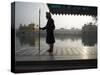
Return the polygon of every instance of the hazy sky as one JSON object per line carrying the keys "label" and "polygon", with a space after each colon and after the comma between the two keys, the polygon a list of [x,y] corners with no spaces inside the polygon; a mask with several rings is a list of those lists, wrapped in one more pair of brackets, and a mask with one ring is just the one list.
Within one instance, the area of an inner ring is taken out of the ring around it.
{"label": "hazy sky", "polygon": [[[31,23],[35,23],[37,26],[39,23],[39,8],[41,10],[41,14],[40,18],[41,22],[40,25],[41,23],[41,27],[45,26],[47,21],[46,16],[45,18],[46,14],[46,11],[50,11],[49,10],[46,4],[42,3],[34,3],[20,2],[16,2],[15,11],[15,27],[18,28],[20,24],[27,25]],[[92,22],[92,17],[90,16],[85,16],[81,15],[83,16],[71,15],[52,15],[52,19],[53,18],[55,23],[56,29],[62,28],[66,28],[69,29],[73,27],[78,28],[80,28],[86,23]]]}

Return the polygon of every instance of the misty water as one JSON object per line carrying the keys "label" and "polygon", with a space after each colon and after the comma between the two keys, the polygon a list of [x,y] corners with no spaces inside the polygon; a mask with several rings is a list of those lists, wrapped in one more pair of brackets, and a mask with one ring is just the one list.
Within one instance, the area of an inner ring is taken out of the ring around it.
{"label": "misty water", "polygon": [[[55,36],[55,41],[57,42],[54,43],[54,47],[57,48],[77,48],[90,47],[96,49],[97,45],[97,43],[96,39],[92,38],[83,38],[82,36],[70,35],[71,36],[67,35],[66,36],[64,35],[62,36]],[[25,36],[21,35],[23,36],[16,36],[15,39],[15,50],[17,51],[21,49],[22,48],[33,47],[34,50],[35,46],[38,50],[39,48],[39,37],[34,36],[24,35]],[[47,43],[46,42],[46,36],[41,36],[40,39],[40,49],[46,49],[47,50],[49,48]]]}

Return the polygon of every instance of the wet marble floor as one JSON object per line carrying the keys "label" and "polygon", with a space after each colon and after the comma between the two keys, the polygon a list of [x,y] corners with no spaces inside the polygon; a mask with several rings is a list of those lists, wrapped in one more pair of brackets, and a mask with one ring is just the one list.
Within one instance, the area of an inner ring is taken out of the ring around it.
{"label": "wet marble floor", "polygon": [[47,52],[47,49],[42,47],[41,49],[40,47],[40,51],[37,47],[26,47],[22,48],[18,50],[16,50],[15,55],[15,60],[18,61],[30,61],[45,60],[70,60],[85,59],[97,59],[97,48],[95,47],[82,47],[84,48],[80,47],[82,48],[73,47],[59,48],[61,47],[57,48],[59,47],[56,48],[55,46],[53,53],[51,53]]}

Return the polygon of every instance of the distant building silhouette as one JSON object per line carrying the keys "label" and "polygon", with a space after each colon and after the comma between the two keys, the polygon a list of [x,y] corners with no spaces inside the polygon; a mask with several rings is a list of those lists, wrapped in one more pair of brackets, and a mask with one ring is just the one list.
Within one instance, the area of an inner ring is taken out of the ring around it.
{"label": "distant building silhouette", "polygon": [[82,27],[82,35],[85,36],[91,36],[94,37],[92,36],[96,37],[97,35],[97,26],[91,23],[87,24],[83,24],[85,25]]}
{"label": "distant building silhouette", "polygon": [[35,35],[35,32],[39,30],[34,26],[37,26],[33,23],[31,23],[27,25],[23,24],[25,25],[20,24],[19,28],[16,32],[17,35],[24,36],[22,35],[26,36],[25,35],[31,36],[29,35]]}

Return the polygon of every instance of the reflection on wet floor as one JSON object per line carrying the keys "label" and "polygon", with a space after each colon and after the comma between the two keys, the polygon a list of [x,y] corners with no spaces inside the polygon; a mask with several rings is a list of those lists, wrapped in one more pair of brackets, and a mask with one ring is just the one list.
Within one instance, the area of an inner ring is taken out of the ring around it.
{"label": "reflection on wet floor", "polygon": [[75,47],[71,48],[54,48],[54,50],[52,54],[51,54],[48,52],[47,51],[45,48],[42,48],[39,52],[38,47],[34,48],[35,47],[31,47],[27,48],[23,48],[17,51],[16,52],[16,60],[30,60],[28,59],[33,60],[33,59],[36,60],[40,59],[47,60],[51,60],[46,58],[52,58],[53,61],[53,58],[51,57],[54,57],[56,61],[57,60],[60,59],[58,60],[63,59],[61,60],[65,59],[68,60],[66,59],[71,59],[69,60],[74,59],[96,59],[97,52],[96,47],[94,48],[95,47],[90,47],[76,48]]}

